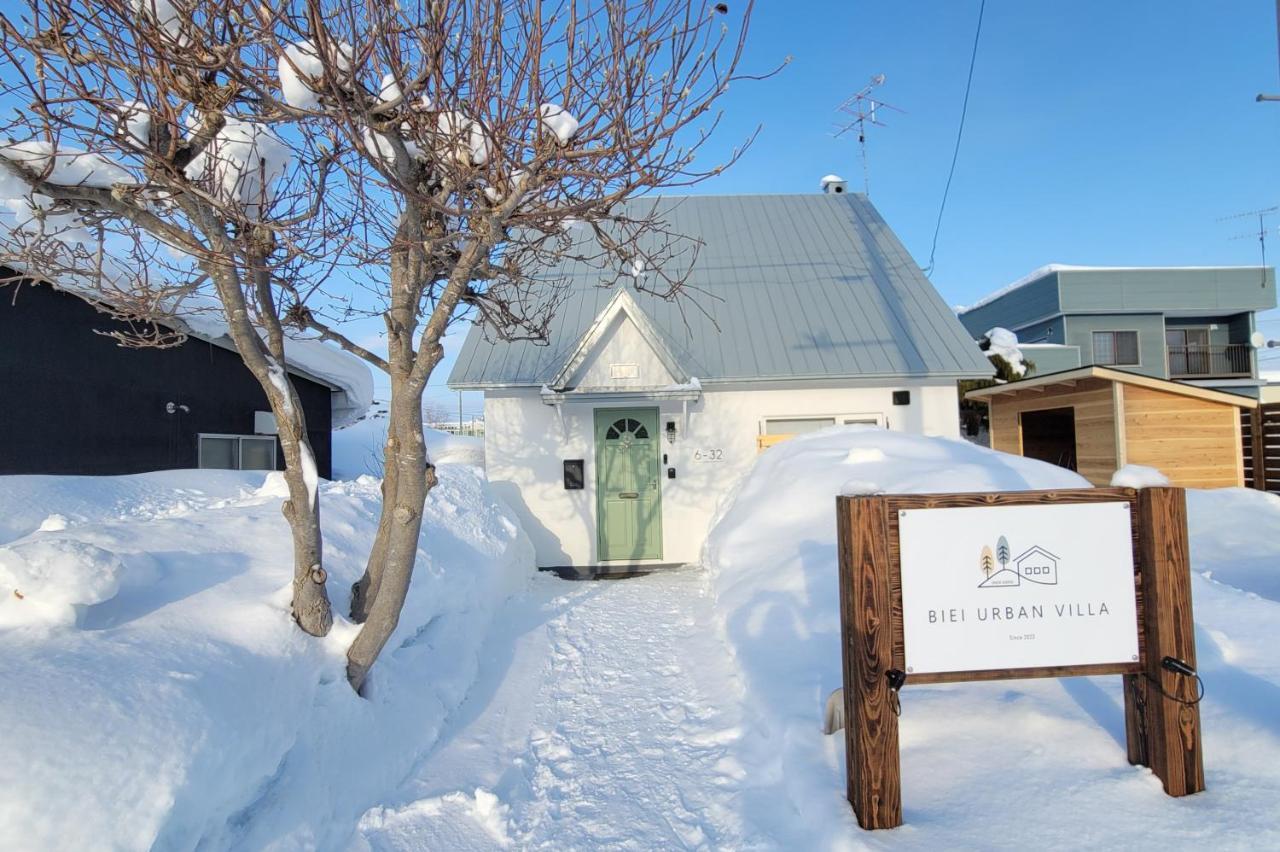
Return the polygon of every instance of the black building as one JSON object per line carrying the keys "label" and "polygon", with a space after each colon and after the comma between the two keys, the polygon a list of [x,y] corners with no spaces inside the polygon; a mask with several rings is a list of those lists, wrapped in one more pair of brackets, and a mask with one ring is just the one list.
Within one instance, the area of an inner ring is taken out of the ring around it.
{"label": "black building", "polygon": [[[167,349],[127,348],[101,333],[124,327],[76,296],[47,285],[25,282],[0,287],[0,474],[125,474],[176,468],[284,469],[266,395],[226,338],[206,339],[192,335],[180,346]],[[345,390],[289,364],[303,407],[319,474],[328,479],[331,471],[331,429],[335,404],[348,404]],[[8,270],[0,269],[0,281],[13,279]]]}

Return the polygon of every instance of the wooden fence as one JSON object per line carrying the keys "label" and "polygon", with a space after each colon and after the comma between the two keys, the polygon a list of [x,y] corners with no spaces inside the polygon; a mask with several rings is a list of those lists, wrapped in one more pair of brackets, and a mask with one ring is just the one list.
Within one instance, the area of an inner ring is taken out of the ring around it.
{"label": "wooden fence", "polygon": [[1280,403],[1266,403],[1255,409],[1241,409],[1241,416],[1245,485],[1249,487],[1280,494]]}

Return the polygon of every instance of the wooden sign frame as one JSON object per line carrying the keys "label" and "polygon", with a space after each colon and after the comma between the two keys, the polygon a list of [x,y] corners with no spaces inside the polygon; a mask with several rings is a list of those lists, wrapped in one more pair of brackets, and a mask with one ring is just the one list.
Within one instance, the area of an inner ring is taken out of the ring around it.
{"label": "wooden sign frame", "polygon": [[1184,490],[1179,488],[1093,488],[1046,491],[858,496],[837,498],[848,798],[863,829],[891,828],[902,824],[898,723],[889,673],[905,673],[905,656],[898,512],[914,509],[1128,502],[1131,508],[1139,661],[1132,663],[912,674],[905,675],[905,685],[1043,677],[1119,674],[1125,678],[1125,725],[1129,763],[1149,766],[1172,797],[1204,790],[1200,721],[1195,679],[1163,667],[1166,656],[1196,667]]}

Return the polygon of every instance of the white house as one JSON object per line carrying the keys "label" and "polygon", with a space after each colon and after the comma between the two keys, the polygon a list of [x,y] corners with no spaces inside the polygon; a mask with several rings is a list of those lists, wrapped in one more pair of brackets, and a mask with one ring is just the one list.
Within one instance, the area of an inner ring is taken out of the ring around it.
{"label": "white house", "polygon": [[958,436],[957,380],[991,376],[990,364],[865,196],[826,189],[824,195],[653,197],[629,203],[657,208],[671,231],[702,243],[687,272],[686,296],[671,302],[638,290],[630,277],[603,288],[601,271],[570,261],[546,274],[569,286],[545,343],[496,341],[481,324],[472,328],[449,380],[452,388],[484,391],[486,466],[492,486],[517,510],[536,547],[538,566],[601,569],[696,562],[715,509],[760,452],[786,436],[838,424],[861,424],[927,435]]}

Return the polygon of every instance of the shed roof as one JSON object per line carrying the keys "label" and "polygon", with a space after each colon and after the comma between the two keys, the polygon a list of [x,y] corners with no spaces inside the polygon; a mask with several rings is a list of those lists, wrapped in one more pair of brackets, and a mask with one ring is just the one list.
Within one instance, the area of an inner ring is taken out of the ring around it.
{"label": "shed roof", "polygon": [[1240,395],[1114,369],[1096,366],[1087,366],[1075,369],[1043,375],[969,391],[965,398],[987,401],[996,396],[1039,390],[1052,385],[1077,382],[1083,379],[1093,378],[1150,388],[1170,393],[1247,408],[1257,408],[1258,400]]}
{"label": "shed roof", "polygon": [[685,295],[673,302],[637,290],[629,276],[610,287],[601,286],[615,277],[571,259],[536,274],[541,279],[567,282],[568,292],[552,323],[546,343],[496,340],[480,323],[471,329],[448,381],[452,388],[537,386],[554,381],[619,288],[623,288],[688,374],[707,382],[837,378],[986,377],[992,367],[874,207],[862,194],[837,194],[653,197],[627,201],[627,214],[636,218],[654,208],[672,232],[700,241],[702,245],[688,273]]}

